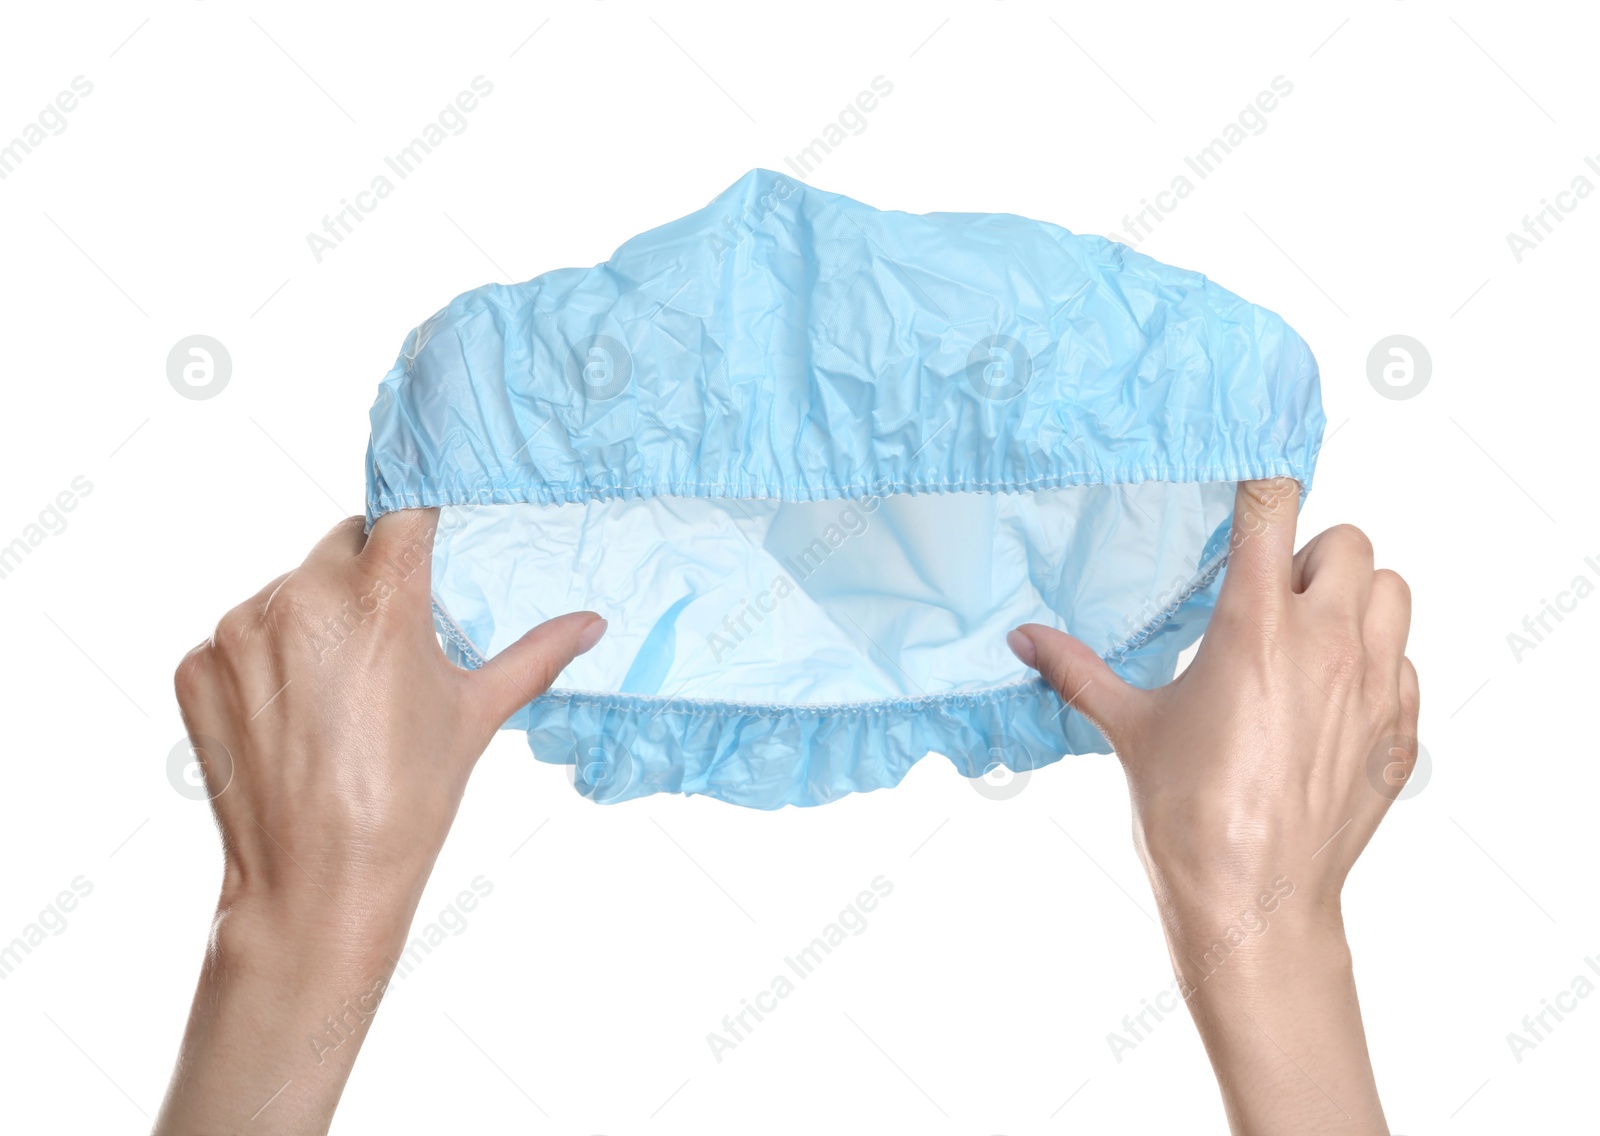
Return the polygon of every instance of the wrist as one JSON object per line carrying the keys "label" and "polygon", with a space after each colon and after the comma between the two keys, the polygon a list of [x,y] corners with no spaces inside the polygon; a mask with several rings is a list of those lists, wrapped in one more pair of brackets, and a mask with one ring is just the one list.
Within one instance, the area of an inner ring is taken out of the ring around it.
{"label": "wrist", "polygon": [[410,916],[381,915],[369,910],[353,917],[322,901],[339,916],[300,902],[230,895],[218,906],[175,1077],[156,1129],[160,1132],[260,1131],[264,1133],[325,1132],[341,1090],[384,996]]}
{"label": "wrist", "polygon": [[1237,916],[1224,923],[1196,915],[1181,923],[1163,922],[1173,966],[1186,987],[1194,991],[1225,990],[1236,996],[1258,991],[1267,997],[1288,985],[1315,977],[1340,978],[1352,974],[1352,958],[1338,914],[1283,912],[1251,925]]}
{"label": "wrist", "polygon": [[1337,896],[1330,902],[1309,889],[1300,889],[1288,876],[1279,875],[1246,884],[1204,890],[1157,888],[1162,924],[1175,967],[1190,985],[1273,982],[1309,965],[1322,970],[1350,968],[1350,956]]}
{"label": "wrist", "polygon": [[1285,912],[1258,933],[1246,937],[1201,933],[1198,917],[1182,930],[1169,929],[1169,945],[1180,991],[1219,1078],[1233,1131],[1293,1131],[1299,1133],[1385,1133],[1384,1125],[1362,1027],[1350,952],[1337,916]]}
{"label": "wrist", "polygon": [[319,987],[327,982],[388,975],[410,923],[416,902],[396,899],[339,902],[319,893],[312,897],[293,895],[226,894],[220,901],[213,926],[211,954],[225,972],[261,974],[289,988],[300,986]]}

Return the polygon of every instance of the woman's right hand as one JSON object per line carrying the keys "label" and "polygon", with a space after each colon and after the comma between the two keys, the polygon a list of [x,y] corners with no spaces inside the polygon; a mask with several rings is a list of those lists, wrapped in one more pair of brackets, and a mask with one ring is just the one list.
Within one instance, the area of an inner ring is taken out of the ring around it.
{"label": "woman's right hand", "polygon": [[1026,624],[1008,637],[1014,651],[1108,736],[1122,761],[1130,789],[1135,842],[1152,884],[1176,974],[1211,1055],[1235,1131],[1386,1132],[1362,1032],[1340,908],[1344,880],[1415,764],[1419,697],[1417,673],[1404,654],[1410,619],[1410,591],[1396,572],[1374,569],[1372,544],[1353,526],[1330,528],[1293,554],[1299,486],[1289,479],[1239,483],[1230,557],[1210,627],[1191,666],[1167,686],[1145,692],[1122,681],[1089,647],[1054,629]]}

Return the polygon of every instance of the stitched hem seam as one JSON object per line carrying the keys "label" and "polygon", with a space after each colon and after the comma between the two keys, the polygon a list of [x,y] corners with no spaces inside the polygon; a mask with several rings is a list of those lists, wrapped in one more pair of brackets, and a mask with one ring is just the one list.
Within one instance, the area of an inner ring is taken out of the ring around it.
{"label": "stitched hem seam", "polygon": [[[1293,477],[1307,487],[1308,475],[1286,459],[1229,466],[1145,466],[1125,470],[1057,473],[1029,479],[858,482],[799,488],[769,485],[758,481],[716,482],[671,479],[639,484],[556,486],[545,484],[475,490],[446,486],[415,492],[369,488],[369,519],[397,509],[445,506],[513,504],[577,504],[608,500],[675,496],[794,501],[808,501],[925,493],[992,492],[1025,492],[1045,489],[1138,484],[1147,482],[1198,483]],[[374,470],[374,483],[386,480]]]}

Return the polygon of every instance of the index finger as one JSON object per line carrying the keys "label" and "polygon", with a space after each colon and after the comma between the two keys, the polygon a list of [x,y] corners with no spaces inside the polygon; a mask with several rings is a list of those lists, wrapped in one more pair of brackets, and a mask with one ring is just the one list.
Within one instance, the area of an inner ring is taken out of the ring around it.
{"label": "index finger", "polygon": [[1290,587],[1300,489],[1299,483],[1289,477],[1239,482],[1237,487],[1227,569],[1221,594],[1236,603],[1238,598],[1280,600],[1287,597]]}
{"label": "index finger", "polygon": [[359,557],[380,573],[391,578],[390,583],[398,589],[409,586],[418,588],[425,593],[431,589],[431,567],[433,544],[440,511],[438,507],[394,511],[379,517],[368,534]]}

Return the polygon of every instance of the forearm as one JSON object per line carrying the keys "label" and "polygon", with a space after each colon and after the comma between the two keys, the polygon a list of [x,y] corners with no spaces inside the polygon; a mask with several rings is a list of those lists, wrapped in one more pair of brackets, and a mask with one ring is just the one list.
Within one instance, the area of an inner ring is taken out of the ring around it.
{"label": "forearm", "polygon": [[362,915],[363,929],[235,904],[220,910],[208,947],[180,1053],[155,1132],[159,1134],[248,1131],[264,1133],[326,1133],[357,1054],[372,1022],[403,940],[408,917]]}
{"label": "forearm", "polygon": [[1348,947],[1337,915],[1283,911],[1235,947],[1201,916],[1167,920],[1169,947],[1189,1008],[1212,1063],[1234,1134],[1387,1133],[1363,1031]]}

